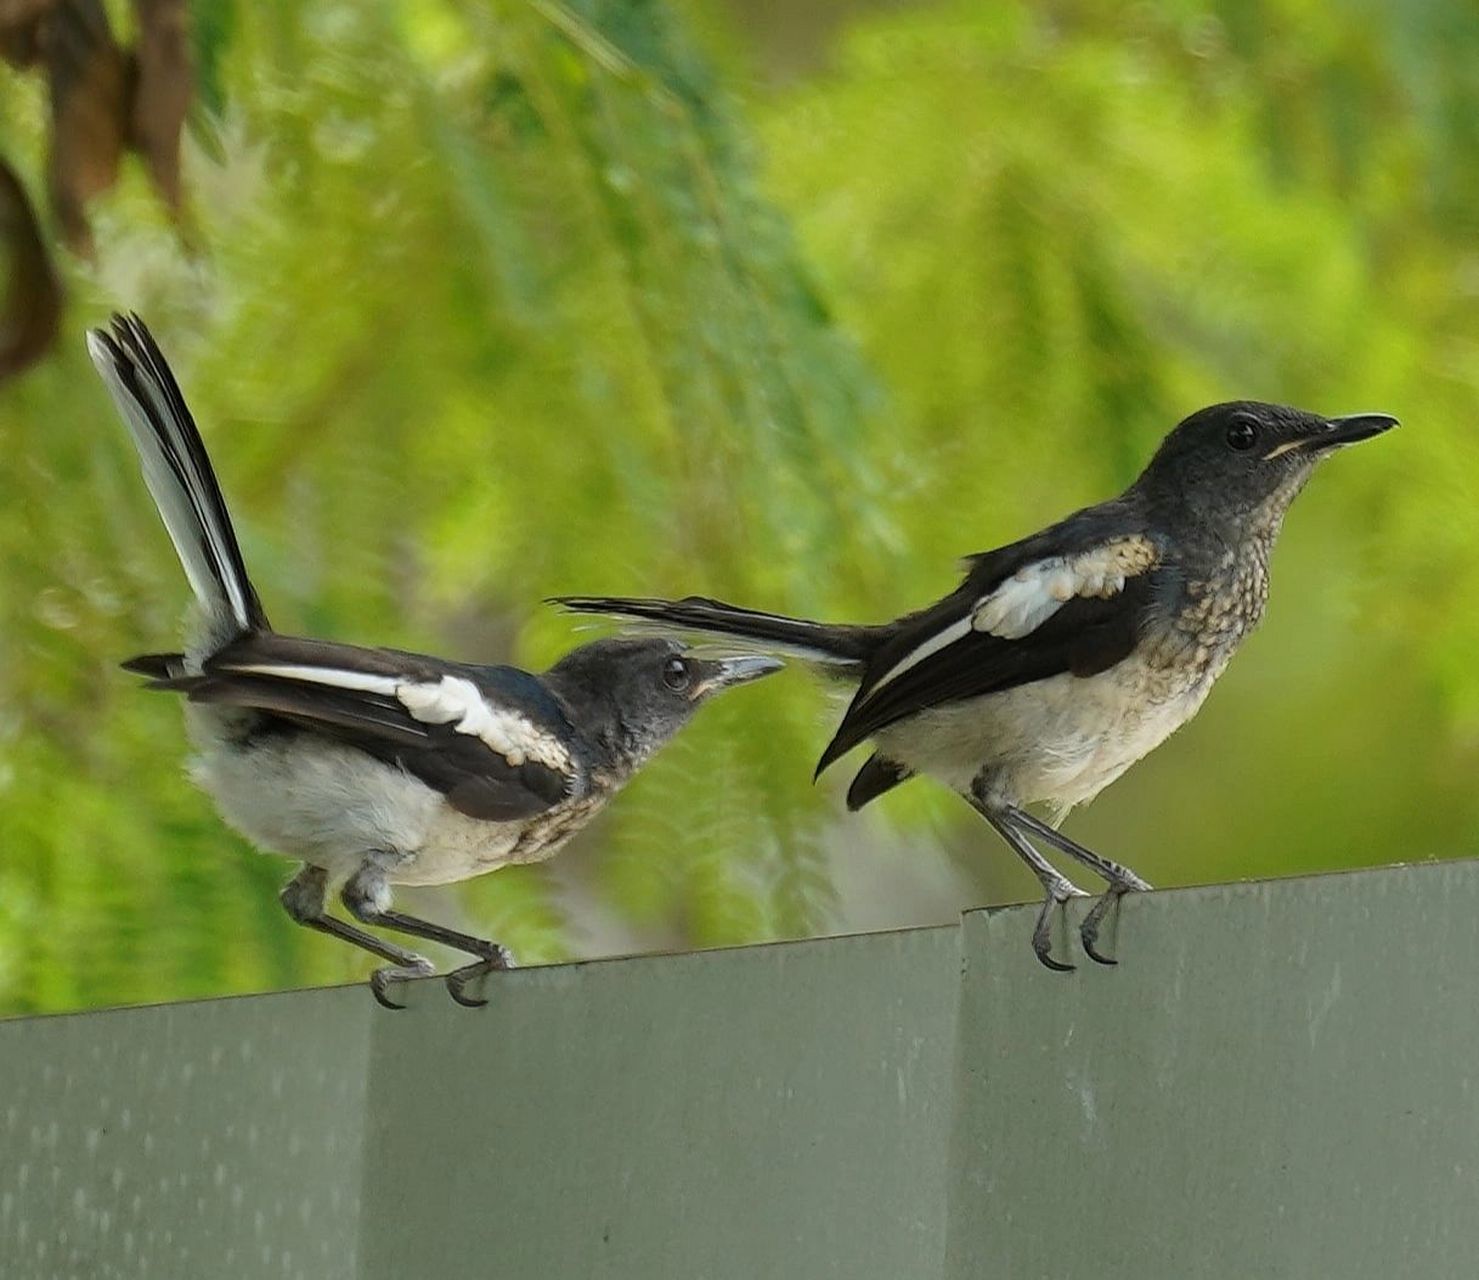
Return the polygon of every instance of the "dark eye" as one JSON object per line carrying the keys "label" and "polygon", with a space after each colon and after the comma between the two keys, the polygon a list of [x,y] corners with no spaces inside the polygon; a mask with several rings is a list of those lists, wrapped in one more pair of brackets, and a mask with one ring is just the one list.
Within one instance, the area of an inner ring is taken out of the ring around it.
{"label": "dark eye", "polygon": [[676,691],[681,691],[687,688],[690,682],[691,676],[688,664],[684,659],[675,656],[667,659],[663,667],[662,676],[664,684],[670,689]]}
{"label": "dark eye", "polygon": [[1227,429],[1226,440],[1229,447],[1237,451],[1246,451],[1256,443],[1259,433],[1258,424],[1253,420],[1245,416],[1241,416],[1234,419]]}

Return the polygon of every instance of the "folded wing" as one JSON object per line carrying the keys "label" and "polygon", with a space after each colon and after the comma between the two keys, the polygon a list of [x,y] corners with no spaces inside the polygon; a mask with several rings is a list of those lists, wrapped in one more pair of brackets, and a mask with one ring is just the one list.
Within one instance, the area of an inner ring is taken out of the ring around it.
{"label": "folded wing", "polygon": [[574,735],[559,703],[534,675],[508,667],[483,667],[447,662],[421,655],[252,632],[205,660],[200,674],[186,673],[160,654],[132,665],[155,678],[150,687],[184,692],[193,701],[249,708],[348,744],[401,767],[441,793],[459,811],[487,821],[527,818],[585,791],[587,776],[569,747]]}
{"label": "folded wing", "polygon": [[1005,690],[1066,672],[1085,677],[1112,667],[1133,650],[1147,604],[1167,584],[1157,547],[1145,537],[1101,516],[1076,528],[1071,520],[1030,540],[973,559],[970,573],[957,592],[906,622],[874,658],[834,738],[820,758],[818,772],[876,732],[925,709]]}

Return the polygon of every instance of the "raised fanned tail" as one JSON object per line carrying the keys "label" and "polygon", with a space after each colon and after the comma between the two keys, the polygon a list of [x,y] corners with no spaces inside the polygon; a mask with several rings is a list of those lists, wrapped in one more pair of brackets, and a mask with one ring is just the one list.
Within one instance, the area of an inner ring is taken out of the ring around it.
{"label": "raised fanned tail", "polygon": [[148,329],[137,316],[114,315],[110,331],[90,330],[86,341],[92,359],[118,407],[140,457],[143,476],[195,594],[210,623],[217,643],[233,635],[266,628],[268,622],[248,577],[231,521],[201,437],[168,365]]}
{"label": "raised fanned tail", "polygon": [[585,596],[553,597],[550,602],[580,613],[612,615],[682,630],[722,636],[744,648],[770,654],[785,654],[806,661],[859,672],[878,643],[877,628],[862,626],[837,626],[742,608],[709,598],[689,597],[680,600]]}

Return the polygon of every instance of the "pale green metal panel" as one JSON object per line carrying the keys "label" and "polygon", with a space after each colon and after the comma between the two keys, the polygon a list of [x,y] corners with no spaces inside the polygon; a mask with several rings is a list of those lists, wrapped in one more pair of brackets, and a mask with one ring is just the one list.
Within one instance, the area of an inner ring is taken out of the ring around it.
{"label": "pale green metal panel", "polygon": [[492,1003],[478,1012],[449,1009],[441,992],[423,983],[406,1015],[375,1019],[362,1260],[366,1280],[448,1275],[575,1280],[893,1279],[938,1276],[944,1245],[945,1162],[959,965],[958,929],[948,928],[511,973],[490,987]]}
{"label": "pale green metal panel", "polygon": [[1479,867],[1466,863],[1159,894],[1127,900],[1118,932],[1119,968],[1053,975],[1037,966],[1025,947],[1030,911],[974,913],[966,918],[947,1276],[952,1280],[1173,1277],[1177,1280],[1338,1276],[1345,1280],[1472,1276],[1479,1267]]}
{"label": "pale green metal panel", "polygon": [[347,1280],[354,1277],[370,1006],[362,989],[302,993],[0,1023],[0,1276],[7,1280],[236,1280],[247,1277]]}
{"label": "pale green metal panel", "polygon": [[0,1024],[0,1278],[407,1280],[445,1275],[546,1280],[973,1280],[1452,1276],[1474,1275],[1479,1243],[1479,866],[1464,863],[1130,898],[1118,930],[1119,969],[1050,975],[1026,949],[1032,908],[970,914],[962,930],[944,929],[513,972],[490,986],[488,1009],[456,1009],[436,982],[414,984],[406,1013],[381,1011],[362,987]]}

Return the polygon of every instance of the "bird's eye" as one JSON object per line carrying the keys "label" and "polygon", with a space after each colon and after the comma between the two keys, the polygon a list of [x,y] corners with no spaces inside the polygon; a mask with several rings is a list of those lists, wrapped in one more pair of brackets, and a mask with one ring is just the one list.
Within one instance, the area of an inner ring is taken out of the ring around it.
{"label": "bird's eye", "polygon": [[675,656],[667,659],[663,667],[662,677],[665,685],[670,689],[676,691],[681,691],[687,688],[691,679],[689,664],[683,659]]}
{"label": "bird's eye", "polygon": [[1235,451],[1246,451],[1256,443],[1259,433],[1258,424],[1248,417],[1237,417],[1228,427],[1226,438],[1228,446]]}

